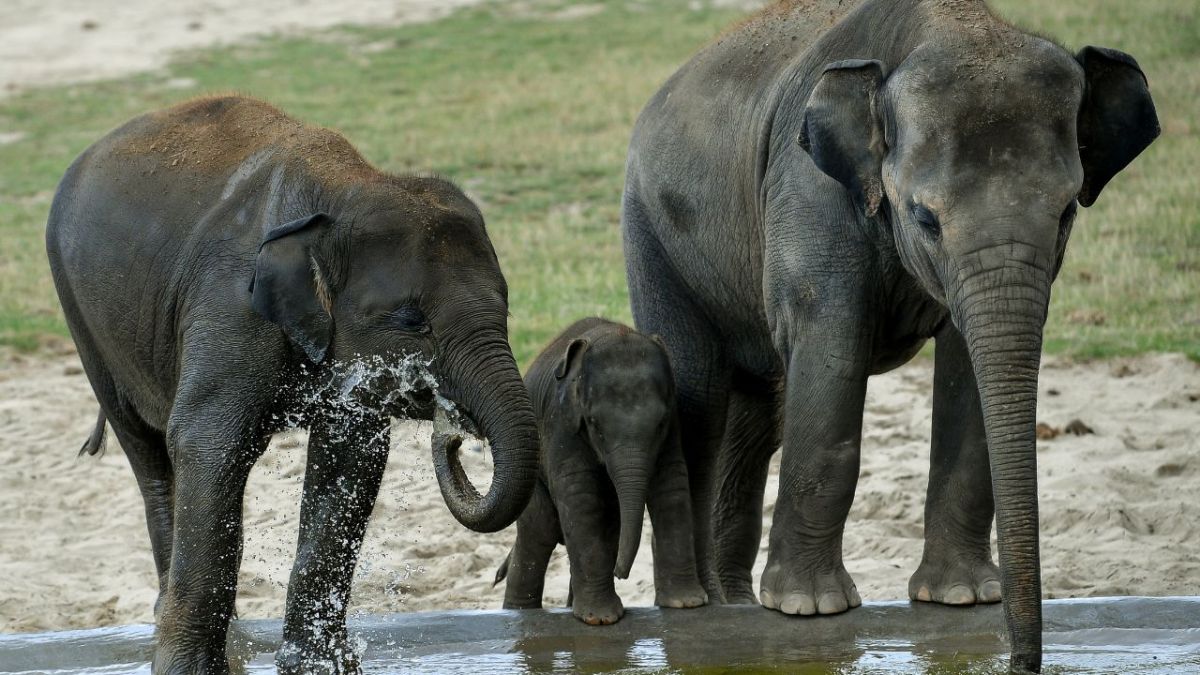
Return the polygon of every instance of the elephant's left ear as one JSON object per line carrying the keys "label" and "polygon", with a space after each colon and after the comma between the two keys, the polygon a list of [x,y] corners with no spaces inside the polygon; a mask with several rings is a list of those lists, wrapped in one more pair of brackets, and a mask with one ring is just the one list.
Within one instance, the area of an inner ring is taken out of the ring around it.
{"label": "elephant's left ear", "polygon": [[877,60],[852,59],[833,63],[826,66],[806,105],[798,141],[821,171],[840,182],[862,202],[868,214],[873,216],[877,213],[883,198],[882,175],[882,162],[886,150],[876,100],[884,79],[883,64]]}
{"label": "elephant's left ear", "polygon": [[323,361],[332,339],[333,326],[328,289],[321,269],[312,253],[313,243],[331,223],[330,217],[323,213],[318,213],[271,228],[265,235],[256,258],[254,278],[250,286],[252,308],[260,315],[281,327],[287,337],[304,351],[308,358],[315,363]]}
{"label": "elephant's left ear", "polygon": [[1133,56],[1116,50],[1089,46],[1082,49],[1076,57],[1085,71],[1086,89],[1078,123],[1078,137],[1084,180],[1078,199],[1080,204],[1086,207],[1092,205],[1105,185],[1159,136],[1160,126],[1145,76]]}

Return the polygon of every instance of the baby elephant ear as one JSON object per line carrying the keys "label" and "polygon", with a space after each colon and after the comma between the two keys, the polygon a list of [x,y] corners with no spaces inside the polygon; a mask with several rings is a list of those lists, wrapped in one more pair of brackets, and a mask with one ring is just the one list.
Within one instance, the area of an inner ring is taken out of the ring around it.
{"label": "baby elephant ear", "polygon": [[560,380],[564,378],[569,372],[572,362],[577,361],[582,353],[585,351],[590,343],[584,338],[574,338],[568,345],[557,365],[555,371],[555,377]]}
{"label": "baby elephant ear", "polygon": [[333,326],[328,289],[320,267],[311,252],[312,245],[332,221],[325,213],[318,213],[271,228],[266,234],[256,257],[254,278],[250,286],[252,308],[260,315],[281,327],[287,337],[304,351],[308,358],[315,363],[322,363],[332,339]]}
{"label": "baby elephant ear", "polygon": [[1120,51],[1088,45],[1076,55],[1085,72],[1086,89],[1078,123],[1078,138],[1081,162],[1084,170],[1084,181],[1078,198],[1080,204],[1086,207],[1092,205],[1105,185],[1158,137],[1160,126],[1145,76],[1133,57]]}
{"label": "baby elephant ear", "polygon": [[828,64],[808,99],[798,141],[820,170],[841,183],[861,201],[869,215],[876,215],[882,201],[882,162],[885,151],[882,128],[875,101],[885,76],[881,61],[853,59]]}

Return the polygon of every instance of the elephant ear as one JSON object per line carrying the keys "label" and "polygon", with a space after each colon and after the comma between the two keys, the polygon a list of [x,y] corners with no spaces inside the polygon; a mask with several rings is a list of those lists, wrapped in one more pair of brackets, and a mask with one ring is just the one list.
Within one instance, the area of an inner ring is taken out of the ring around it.
{"label": "elephant ear", "polygon": [[832,63],[826,66],[806,105],[799,140],[800,144],[821,171],[840,182],[864,204],[868,214],[874,216],[878,211],[883,198],[882,179],[882,162],[885,150],[882,127],[875,100],[884,79],[883,65],[880,61],[855,59]]}
{"label": "elephant ear", "polygon": [[584,352],[589,345],[589,341],[584,338],[574,338],[568,345],[562,356],[558,362],[555,369],[555,375],[556,379],[561,380],[566,377],[571,368],[571,364],[579,359],[580,355]]}
{"label": "elephant ear", "polygon": [[281,327],[287,337],[304,351],[308,358],[316,364],[323,361],[332,339],[333,326],[328,288],[321,270],[311,251],[313,243],[332,221],[325,213],[318,213],[271,228],[266,234],[256,257],[254,278],[250,286],[252,308],[260,315]]}
{"label": "elephant ear", "polygon": [[1082,49],[1076,57],[1085,71],[1086,87],[1078,124],[1078,138],[1084,181],[1078,198],[1080,204],[1086,207],[1093,204],[1104,186],[1157,138],[1160,133],[1160,126],[1145,76],[1133,57],[1120,51],[1099,47],[1089,46]]}

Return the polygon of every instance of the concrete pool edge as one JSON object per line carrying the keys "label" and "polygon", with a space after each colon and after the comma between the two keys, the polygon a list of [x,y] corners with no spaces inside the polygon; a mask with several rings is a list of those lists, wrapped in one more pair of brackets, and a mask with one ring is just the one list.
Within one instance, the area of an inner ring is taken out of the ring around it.
{"label": "concrete pool edge", "polygon": [[[351,618],[350,631],[366,645],[364,660],[371,660],[373,652],[450,653],[478,644],[507,645],[533,652],[552,643],[576,645],[579,649],[602,649],[614,653],[647,638],[659,639],[666,647],[694,651],[699,644],[720,652],[727,643],[731,654],[757,654],[778,651],[784,641],[787,649],[811,651],[886,640],[920,645],[963,636],[989,636],[988,644],[1003,647],[1003,617],[1000,605],[958,608],[903,601],[874,602],[842,615],[815,617],[789,617],[753,606],[716,606],[690,610],[662,610],[655,608],[630,608],[624,620],[612,626],[593,627],[577,622],[566,609],[512,611],[500,610],[465,610],[360,616]],[[48,633],[0,635],[0,672],[78,669],[147,662],[153,643],[153,626],[138,625]],[[1106,629],[1181,631],[1185,639],[1200,645],[1200,597],[1112,597],[1044,601],[1044,631],[1049,634]],[[250,655],[273,651],[278,645],[282,622],[278,620],[236,620],[230,636],[230,652]]]}

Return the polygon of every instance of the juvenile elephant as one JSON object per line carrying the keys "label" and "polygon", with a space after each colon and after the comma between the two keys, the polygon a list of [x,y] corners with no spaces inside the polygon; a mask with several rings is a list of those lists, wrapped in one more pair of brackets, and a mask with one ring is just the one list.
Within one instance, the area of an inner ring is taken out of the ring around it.
{"label": "juvenile elephant", "polygon": [[507,579],[504,608],[541,608],[546,567],[557,543],[566,544],[571,570],[571,600],[574,616],[589,624],[611,624],[620,619],[625,610],[614,589],[613,577],[627,578],[640,543],[644,512],[648,505],[654,531],[654,569],[657,606],[698,607],[708,601],[697,576],[693,550],[691,506],[675,408],[674,384],[668,355],[659,342],[624,325],[595,317],[575,322],[547,346],[525,375],[538,421],[542,447],[540,472],[531,502],[518,520],[515,546],[497,573],[496,582]]}
{"label": "juvenile elephant", "polygon": [[[1086,47],[1077,54],[1000,21],[981,0],[815,0],[778,3],[716,40],[671,77],[640,114],[629,149],[622,223],[632,308],[638,329],[661,335],[672,355],[697,529],[697,562],[710,599],[754,603],[750,576],[761,531],[762,497],[770,454],[782,443],[781,481],[760,597],[763,605],[790,614],[838,613],[861,602],[842,560],[842,535],[857,476],[866,378],[910,360],[927,338],[936,338],[933,433],[924,558],[909,587],[914,600],[962,604],[1004,600],[1016,671],[1040,669],[1041,625],[1035,434],[1038,369],[1051,282],[1058,273],[1078,205],[1091,206],[1105,185],[1155,139],[1160,130],[1145,77],[1131,56],[1108,48]],[[992,564],[988,534],[995,514],[1001,567]]]}
{"label": "juvenile elephant", "polygon": [[70,166],[55,195],[46,235],[50,265],[66,318],[102,412],[84,451],[98,450],[108,421],[125,451],[141,488],[160,586],[155,673],[227,673],[224,648],[234,600],[242,541],[242,497],[248,474],[273,433],[294,422],[311,429],[298,550],[288,592],[283,644],[276,657],[280,672],[350,672],[358,668],[346,638],[345,617],[355,563],[386,463],[390,416],[432,417],[435,383],[423,366],[430,363],[437,390],[490,440],[496,462],[492,487],[482,498],[465,480],[454,453],[435,456],[450,510],[464,525],[478,531],[497,531],[514,521],[527,502],[536,477],[537,433],[531,405],[507,343],[507,288],[479,211],[457,188],[441,179],[388,175],[373,168],[338,133],[302,124],[260,100],[229,96],[198,99],[134,119],[91,146]]}

